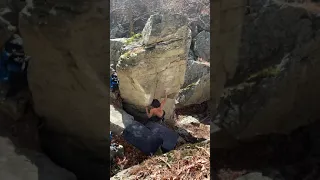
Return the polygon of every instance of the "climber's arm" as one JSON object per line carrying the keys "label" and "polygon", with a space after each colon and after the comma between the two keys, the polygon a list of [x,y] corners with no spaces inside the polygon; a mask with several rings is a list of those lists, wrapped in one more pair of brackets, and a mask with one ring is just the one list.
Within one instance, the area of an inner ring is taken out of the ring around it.
{"label": "climber's arm", "polygon": [[167,98],[167,93],[165,91],[165,98],[166,99],[162,100],[161,104],[161,108],[162,110],[166,102]]}
{"label": "climber's arm", "polygon": [[148,118],[151,118],[153,114],[153,109],[151,109],[149,113],[148,108],[149,107],[146,107],[146,111]]}

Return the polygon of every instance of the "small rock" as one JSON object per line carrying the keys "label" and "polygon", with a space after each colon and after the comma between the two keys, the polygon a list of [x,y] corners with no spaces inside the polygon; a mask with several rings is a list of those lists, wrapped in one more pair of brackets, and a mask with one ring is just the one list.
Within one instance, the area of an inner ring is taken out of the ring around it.
{"label": "small rock", "polygon": [[110,158],[111,162],[115,157],[122,157],[124,154],[124,147],[122,145],[118,145],[114,143],[113,142],[110,146]]}
{"label": "small rock", "polygon": [[207,139],[210,139],[210,125],[206,125],[199,122],[199,120],[191,116],[186,116],[188,117],[185,117],[179,121],[178,121],[176,125],[178,134],[182,137],[188,142],[196,142]]}
{"label": "small rock", "polygon": [[124,111],[120,109],[116,109],[113,105],[110,105],[110,130],[116,134],[121,134],[124,129],[128,126],[135,123],[134,117],[128,114]]}
{"label": "small rock", "polygon": [[191,116],[188,116],[184,118],[179,121],[178,124],[181,125],[189,124],[194,123],[200,123],[199,120]]}

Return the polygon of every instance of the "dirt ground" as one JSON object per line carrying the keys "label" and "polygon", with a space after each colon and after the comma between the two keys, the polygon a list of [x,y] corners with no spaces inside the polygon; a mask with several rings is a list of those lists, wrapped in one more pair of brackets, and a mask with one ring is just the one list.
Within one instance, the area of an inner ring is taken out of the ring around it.
{"label": "dirt ground", "polygon": [[111,143],[114,143],[122,145],[124,148],[124,157],[118,158],[120,157],[116,158],[115,163],[112,167],[111,165],[110,177],[111,177],[118,172],[122,170],[138,164],[142,162],[147,159],[148,159],[148,156],[147,156],[138,149],[133,146],[124,140],[122,136],[120,136],[114,135],[112,140]]}

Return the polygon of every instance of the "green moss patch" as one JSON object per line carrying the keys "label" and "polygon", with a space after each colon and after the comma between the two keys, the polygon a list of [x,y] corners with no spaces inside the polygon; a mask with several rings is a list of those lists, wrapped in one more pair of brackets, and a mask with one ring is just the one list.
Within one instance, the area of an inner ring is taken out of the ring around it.
{"label": "green moss patch", "polygon": [[125,41],[125,44],[128,45],[140,39],[141,37],[142,39],[142,34],[138,33],[133,35]]}
{"label": "green moss patch", "polygon": [[266,68],[256,73],[251,75],[247,80],[247,81],[251,81],[256,79],[260,79],[268,77],[273,77],[277,76],[281,72],[280,68],[276,67],[268,67],[270,68]]}

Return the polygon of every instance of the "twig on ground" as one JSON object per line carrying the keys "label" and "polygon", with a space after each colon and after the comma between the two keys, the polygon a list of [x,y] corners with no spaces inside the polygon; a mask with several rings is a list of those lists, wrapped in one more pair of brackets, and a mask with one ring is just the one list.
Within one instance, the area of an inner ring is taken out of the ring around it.
{"label": "twig on ground", "polygon": [[203,150],[209,157],[210,155],[210,154],[205,148],[197,146],[194,146],[197,148]]}
{"label": "twig on ground", "polygon": [[171,169],[171,165],[166,161],[162,158],[160,157],[157,158],[159,159],[163,162]]}

